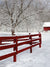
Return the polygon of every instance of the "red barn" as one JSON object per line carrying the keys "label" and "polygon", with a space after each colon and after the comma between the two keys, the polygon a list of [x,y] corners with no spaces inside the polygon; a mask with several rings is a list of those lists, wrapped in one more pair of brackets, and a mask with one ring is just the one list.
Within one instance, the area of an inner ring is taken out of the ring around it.
{"label": "red barn", "polygon": [[50,30],[50,22],[44,22],[43,28],[45,32],[46,31]]}

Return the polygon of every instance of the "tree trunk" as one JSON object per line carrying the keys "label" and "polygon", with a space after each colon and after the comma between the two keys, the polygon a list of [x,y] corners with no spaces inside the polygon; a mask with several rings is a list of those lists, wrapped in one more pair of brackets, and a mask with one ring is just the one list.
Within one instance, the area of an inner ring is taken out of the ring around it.
{"label": "tree trunk", "polygon": [[15,29],[12,28],[11,32],[13,36],[14,34],[15,36],[14,32],[15,34]]}

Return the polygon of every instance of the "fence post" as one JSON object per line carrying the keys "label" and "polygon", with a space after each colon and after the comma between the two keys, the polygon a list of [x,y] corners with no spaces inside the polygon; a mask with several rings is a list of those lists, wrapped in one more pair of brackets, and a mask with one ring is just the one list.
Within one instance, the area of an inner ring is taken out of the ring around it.
{"label": "fence post", "polygon": [[[30,45],[32,46],[32,38],[29,32],[29,39],[31,39],[31,41]],[[30,47],[30,53],[32,53],[32,47]]]}
{"label": "fence post", "polygon": [[2,41],[0,39],[0,45],[2,45]]}
{"label": "fence post", "polygon": [[17,37],[15,37],[14,42],[15,44],[16,42],[14,49],[13,49],[15,52],[15,54],[13,58],[13,61],[16,62],[16,58],[17,48]]}
{"label": "fence post", "polygon": [[16,38],[16,55],[18,51],[18,45],[17,47],[18,42],[17,39],[17,35]]}
{"label": "fence post", "polygon": [[41,33],[39,31],[39,35],[40,41],[39,39],[40,45],[39,43],[39,48],[41,48]]}

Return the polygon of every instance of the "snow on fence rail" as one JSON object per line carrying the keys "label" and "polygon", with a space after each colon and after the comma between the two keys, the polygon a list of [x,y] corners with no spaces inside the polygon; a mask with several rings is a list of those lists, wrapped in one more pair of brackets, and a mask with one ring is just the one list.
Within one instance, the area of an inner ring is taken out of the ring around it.
{"label": "snow on fence rail", "polygon": [[[30,49],[30,53],[32,53],[32,47],[34,47],[38,45],[39,45],[40,48],[41,46],[41,34],[40,33],[38,34],[31,35],[31,34],[23,36],[14,36],[4,37],[0,37],[0,50],[5,50],[6,49],[13,48],[13,50],[14,52],[1,56],[0,55],[0,60],[6,59],[7,58],[13,56],[13,61],[16,62],[16,55],[28,49]],[[24,45],[25,44],[30,44],[29,47],[24,48],[20,50],[18,50],[18,47],[22,45]],[[8,41],[13,41],[12,45],[10,42],[9,45],[5,45],[4,43],[2,45],[2,42],[5,42]],[[38,35],[38,39],[37,37]],[[35,38],[34,39],[34,37],[35,37]]]}

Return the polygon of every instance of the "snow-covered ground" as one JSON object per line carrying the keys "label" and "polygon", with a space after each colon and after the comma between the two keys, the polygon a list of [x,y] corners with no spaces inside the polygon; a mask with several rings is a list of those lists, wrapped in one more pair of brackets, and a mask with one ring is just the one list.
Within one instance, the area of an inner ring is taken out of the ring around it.
{"label": "snow-covered ground", "polygon": [[[42,47],[40,49],[39,46],[33,47],[33,52],[31,54],[29,50],[23,52],[17,55],[17,62],[13,62],[13,57],[8,58],[4,60],[0,61],[0,67],[50,67],[50,32],[43,32],[42,35]],[[11,51],[12,51],[12,49],[8,49],[6,53],[6,51],[0,51],[0,55],[2,55]]]}

